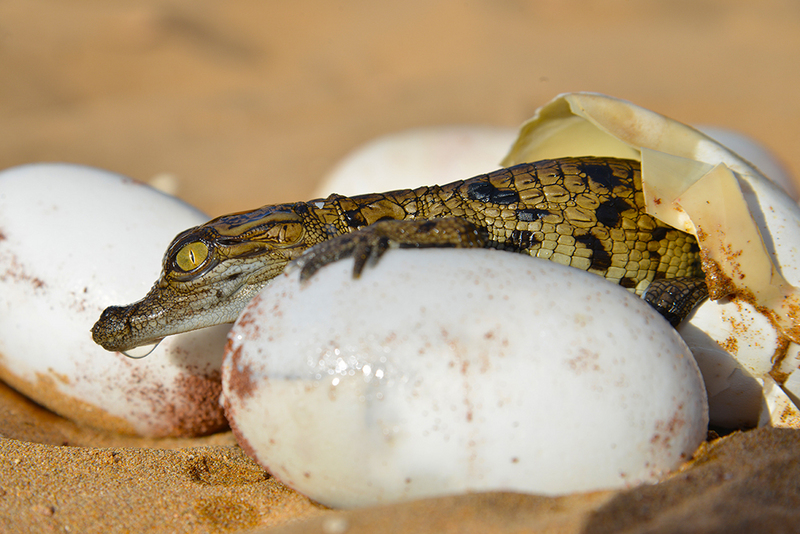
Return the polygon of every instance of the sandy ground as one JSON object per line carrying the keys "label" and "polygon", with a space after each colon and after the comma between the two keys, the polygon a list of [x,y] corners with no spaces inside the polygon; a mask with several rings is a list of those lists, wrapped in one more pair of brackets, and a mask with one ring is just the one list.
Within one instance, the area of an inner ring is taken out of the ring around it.
{"label": "sandy ground", "polygon": [[[338,2],[189,1],[5,0],[0,7],[0,169],[28,162],[65,161],[94,165],[147,181],[167,174],[178,184],[177,195],[214,216],[269,203],[306,199],[324,175],[348,151],[375,136],[417,126],[452,124],[518,125],[558,92],[590,90],[625,98],[688,123],[717,125],[746,133],[768,146],[795,176],[800,176],[800,100],[800,5],[790,1],[695,0],[691,2],[576,1]],[[42,410],[4,387],[0,392],[0,530],[12,532],[228,532],[281,525],[275,532],[707,532],[792,531],[800,522],[800,437],[797,431],[766,430],[737,434],[714,444],[694,467],[663,484],[631,491],[552,498],[506,494],[471,495],[348,513],[327,511],[267,477],[237,449],[229,433],[195,440],[152,441],[103,434],[81,428]]]}

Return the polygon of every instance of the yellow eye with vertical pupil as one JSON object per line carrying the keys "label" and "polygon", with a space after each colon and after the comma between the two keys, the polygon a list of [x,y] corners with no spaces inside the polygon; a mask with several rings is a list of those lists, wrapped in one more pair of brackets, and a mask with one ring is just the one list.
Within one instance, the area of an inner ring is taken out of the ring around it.
{"label": "yellow eye with vertical pupil", "polygon": [[186,272],[194,270],[204,262],[208,255],[209,249],[203,242],[197,241],[183,246],[178,252],[175,259],[177,266],[182,270]]}

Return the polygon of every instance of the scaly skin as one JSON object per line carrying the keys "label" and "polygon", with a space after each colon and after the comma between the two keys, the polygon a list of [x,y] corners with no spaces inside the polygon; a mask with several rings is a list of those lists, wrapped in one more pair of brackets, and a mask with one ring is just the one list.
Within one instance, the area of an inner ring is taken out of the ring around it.
{"label": "scaly skin", "polygon": [[675,324],[687,311],[679,308],[674,319],[667,308],[684,306],[685,288],[692,294],[690,306],[705,294],[697,244],[693,236],[664,225],[645,213],[638,161],[581,157],[524,164],[445,185],[349,197],[333,195],[324,200],[267,206],[251,211],[223,216],[177,235],[164,256],[162,276],[143,299],[128,306],[107,308],[92,329],[93,339],[108,350],[125,350],[156,342],[168,335],[234,321],[247,302],[310,247],[334,239],[310,252],[299,261],[305,278],[323,265],[344,256],[356,255],[356,276],[369,258],[375,259],[389,246],[481,246],[524,253],[596,273],[642,296],[652,281],[658,280],[659,294],[649,299]]}

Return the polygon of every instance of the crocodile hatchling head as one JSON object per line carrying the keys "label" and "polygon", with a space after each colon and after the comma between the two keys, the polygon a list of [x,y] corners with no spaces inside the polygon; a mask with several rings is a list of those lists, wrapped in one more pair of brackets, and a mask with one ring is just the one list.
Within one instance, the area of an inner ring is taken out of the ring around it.
{"label": "crocodile hatchling head", "polygon": [[[111,306],[105,309],[92,329],[93,340],[108,350],[126,352],[137,347],[154,346],[166,336],[224,323],[233,322],[247,303],[275,277],[283,271],[287,263],[298,256],[307,248],[306,233],[300,216],[290,204],[263,207],[257,210],[226,215],[182,232],[172,242],[165,253],[161,277],[143,299],[125,306]],[[252,261],[257,256],[261,261]]]}

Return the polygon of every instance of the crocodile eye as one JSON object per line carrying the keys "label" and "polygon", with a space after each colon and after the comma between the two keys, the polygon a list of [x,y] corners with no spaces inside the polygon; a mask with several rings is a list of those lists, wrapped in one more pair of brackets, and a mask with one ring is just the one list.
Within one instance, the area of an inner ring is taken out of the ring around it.
{"label": "crocodile eye", "polygon": [[176,255],[175,260],[176,264],[182,271],[187,272],[191,271],[202,265],[208,256],[208,247],[202,242],[196,241],[187,244],[180,249]]}

